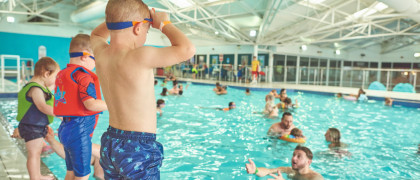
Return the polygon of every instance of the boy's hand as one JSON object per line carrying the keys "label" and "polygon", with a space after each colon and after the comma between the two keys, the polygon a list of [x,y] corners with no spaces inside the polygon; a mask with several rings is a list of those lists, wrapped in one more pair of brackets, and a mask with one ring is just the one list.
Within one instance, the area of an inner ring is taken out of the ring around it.
{"label": "boy's hand", "polygon": [[45,137],[45,139],[47,142],[51,142],[52,139],[54,139],[54,133],[53,129],[49,126],[47,126],[48,128],[48,132]]}
{"label": "boy's hand", "polygon": [[160,26],[161,22],[168,21],[169,21],[169,18],[167,13],[163,12],[155,12],[155,10],[153,7],[150,11],[151,17],[153,20],[153,22],[152,27],[156,29],[160,29]]}

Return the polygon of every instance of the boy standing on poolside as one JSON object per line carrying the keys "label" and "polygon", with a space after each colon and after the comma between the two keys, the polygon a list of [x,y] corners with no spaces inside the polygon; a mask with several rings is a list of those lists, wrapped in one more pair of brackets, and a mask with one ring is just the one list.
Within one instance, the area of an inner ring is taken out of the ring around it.
{"label": "boy standing on poolside", "polygon": [[[91,36],[92,45],[97,58],[97,72],[103,88],[103,92],[109,109],[109,128],[101,137],[101,164],[104,169],[106,179],[159,179],[160,175],[159,169],[163,159],[163,147],[156,139],[156,103],[153,84],[154,78],[153,69],[159,67],[165,67],[182,62],[192,57],[195,52],[195,48],[185,35],[170,22],[166,13],[149,10],[147,5],[140,0],[109,0],[106,9],[106,22],[94,29]],[[168,38],[173,46],[159,48],[144,46],[147,33],[152,24],[153,28],[160,29]],[[107,39],[110,35],[110,44],[107,43]]]}
{"label": "boy standing on poolside", "polygon": [[107,109],[106,103],[101,100],[101,93],[98,78],[92,71],[95,67],[95,61],[90,44],[90,36],[85,34],[78,34],[71,40],[69,52],[70,58],[70,62],[67,67],[58,73],[55,83],[56,87],[55,93],[54,114],[57,116],[62,116],[63,120],[58,131],[59,138],[64,147],[67,171],[65,179],[88,179],[91,171],[90,166],[92,150],[92,145],[91,138],[98,119],[99,114],[103,111]]}

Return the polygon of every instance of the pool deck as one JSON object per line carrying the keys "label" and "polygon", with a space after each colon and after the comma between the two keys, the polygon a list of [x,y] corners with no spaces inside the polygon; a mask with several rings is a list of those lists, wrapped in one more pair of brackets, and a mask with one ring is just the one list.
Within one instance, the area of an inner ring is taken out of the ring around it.
{"label": "pool deck", "polygon": [[[26,150],[24,146],[25,144],[23,139],[15,139],[10,137],[12,132],[8,132],[7,128],[8,126],[5,121],[6,121],[0,112],[0,123],[3,127],[0,127],[0,170],[0,180],[15,180],[30,179],[29,174],[27,170],[26,163],[27,159],[25,155],[26,154]],[[48,175],[53,175],[46,165],[41,161],[41,173],[45,175],[50,174]]]}
{"label": "pool deck", "polygon": [[0,128],[0,159],[1,163],[0,168],[0,179],[8,179],[12,180],[23,179],[29,179],[29,175],[26,166],[26,158],[22,152],[19,149],[15,143],[10,140],[10,135],[6,132],[4,128]]}

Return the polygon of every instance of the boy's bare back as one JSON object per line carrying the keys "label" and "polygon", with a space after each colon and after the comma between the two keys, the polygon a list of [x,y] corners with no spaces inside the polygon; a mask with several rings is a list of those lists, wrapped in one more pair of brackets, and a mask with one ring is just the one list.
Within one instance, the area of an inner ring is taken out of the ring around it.
{"label": "boy's bare back", "polygon": [[[143,132],[156,133],[156,103],[154,89],[154,78],[153,69],[157,67],[163,67],[179,63],[186,60],[194,55],[195,51],[194,47],[187,37],[172,24],[165,25],[162,32],[168,37],[171,42],[172,46],[161,48],[143,46],[149,26],[149,23],[142,22],[132,27],[120,30],[115,30],[109,31],[104,23],[100,25],[92,32],[91,41],[94,50],[96,61],[97,74],[99,78],[110,115],[109,123],[112,127],[123,130]],[[150,13],[153,23],[153,28],[159,29],[161,22],[169,20],[166,13],[155,13],[153,9]],[[106,41],[110,34],[111,40],[110,45]]]}

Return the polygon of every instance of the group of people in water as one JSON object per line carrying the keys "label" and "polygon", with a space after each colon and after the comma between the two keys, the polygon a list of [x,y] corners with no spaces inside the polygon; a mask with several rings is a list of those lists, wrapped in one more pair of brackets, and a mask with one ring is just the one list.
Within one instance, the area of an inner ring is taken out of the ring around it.
{"label": "group of people in water", "polygon": [[[368,96],[366,94],[365,90],[362,89],[364,88],[360,88],[358,91],[358,93],[356,94],[343,95],[342,93],[337,93],[336,96],[338,98],[342,98],[346,100],[353,101],[364,102],[368,101]],[[393,104],[394,99],[393,99],[389,97],[385,97],[385,105],[388,106],[392,106]]]}

